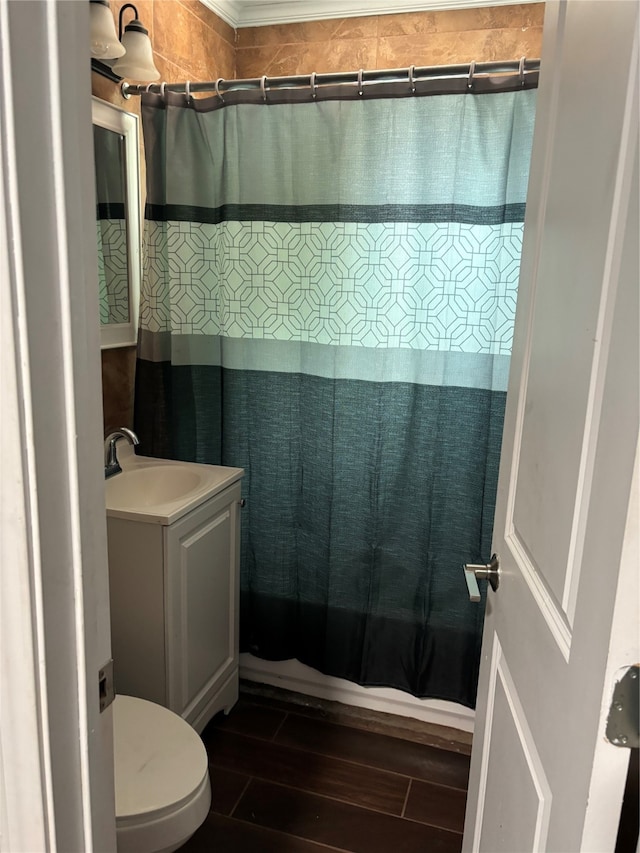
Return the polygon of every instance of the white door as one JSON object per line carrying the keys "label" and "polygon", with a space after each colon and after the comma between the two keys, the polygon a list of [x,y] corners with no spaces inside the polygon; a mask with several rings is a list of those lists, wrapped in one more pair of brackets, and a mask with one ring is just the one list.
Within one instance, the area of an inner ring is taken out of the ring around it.
{"label": "white door", "polygon": [[0,853],[88,852],[116,850],[111,708],[100,714],[98,671],[110,656],[106,519],[104,499],[94,175],[89,72],[89,4],[58,0],[23,2],[0,0],[0,395],[0,444],[3,459],[0,489]]}
{"label": "white door", "polygon": [[493,543],[502,565],[499,590],[489,589],[464,841],[464,850],[516,853],[527,851],[608,851],[614,848],[629,753],[606,742],[604,733],[611,690],[619,668],[638,661],[638,482],[637,469],[639,365],[638,342],[638,0],[569,0],[547,3],[542,64],[525,229],[520,289]]}

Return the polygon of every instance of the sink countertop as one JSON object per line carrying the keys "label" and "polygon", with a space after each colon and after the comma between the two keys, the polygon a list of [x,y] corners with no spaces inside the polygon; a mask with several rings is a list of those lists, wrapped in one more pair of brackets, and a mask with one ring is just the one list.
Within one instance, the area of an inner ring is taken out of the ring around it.
{"label": "sink countertop", "polygon": [[[120,442],[118,446],[118,459],[123,471],[105,480],[105,497],[107,517],[165,525],[170,525],[241,478],[245,469],[154,458],[136,455],[130,445]],[[171,482],[172,468],[181,480],[190,484],[179,496],[167,498],[166,494],[154,499],[153,486],[140,502],[136,503],[135,497],[128,495],[128,484],[158,473],[164,485]],[[133,474],[133,479],[129,478],[127,474]]]}

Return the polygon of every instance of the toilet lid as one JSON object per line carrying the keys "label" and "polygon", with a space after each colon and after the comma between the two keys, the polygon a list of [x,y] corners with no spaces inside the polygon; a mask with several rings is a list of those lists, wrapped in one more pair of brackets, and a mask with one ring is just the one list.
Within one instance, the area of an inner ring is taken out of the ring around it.
{"label": "toilet lid", "polygon": [[117,695],[113,703],[116,818],[124,818],[177,809],[199,789],[207,772],[208,761],[204,745],[198,734],[177,714],[155,703],[124,695]]}

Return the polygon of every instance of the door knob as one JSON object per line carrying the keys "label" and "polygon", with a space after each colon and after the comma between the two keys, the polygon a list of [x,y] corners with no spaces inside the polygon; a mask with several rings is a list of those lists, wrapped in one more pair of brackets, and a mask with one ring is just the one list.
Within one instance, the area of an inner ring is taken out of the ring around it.
{"label": "door knob", "polygon": [[481,599],[477,579],[487,579],[492,587],[493,591],[497,591],[499,584],[500,574],[499,557],[495,553],[488,564],[465,564],[463,567],[465,578],[467,584],[470,600],[478,603]]}

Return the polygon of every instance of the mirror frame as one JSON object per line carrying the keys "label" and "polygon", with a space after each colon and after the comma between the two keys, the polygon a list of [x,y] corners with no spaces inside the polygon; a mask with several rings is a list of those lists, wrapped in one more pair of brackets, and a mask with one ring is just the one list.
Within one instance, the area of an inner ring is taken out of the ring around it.
{"label": "mirror frame", "polygon": [[140,205],[138,117],[92,95],[92,123],[122,135],[124,139],[125,163],[125,212],[127,228],[129,319],[128,323],[101,324],[101,349],[137,345],[141,272],[141,224]]}

